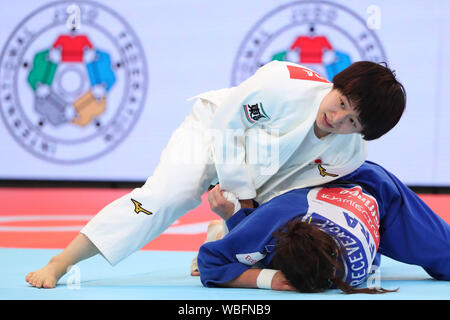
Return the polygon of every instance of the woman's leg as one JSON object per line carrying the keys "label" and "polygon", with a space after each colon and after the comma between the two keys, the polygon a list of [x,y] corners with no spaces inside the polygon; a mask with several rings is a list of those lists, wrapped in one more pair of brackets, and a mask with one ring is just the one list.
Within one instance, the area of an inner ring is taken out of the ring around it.
{"label": "woman's leg", "polygon": [[[209,223],[207,231],[207,235],[206,239],[204,243],[205,243],[218,240],[223,238],[223,226],[225,225],[222,220],[214,220]],[[198,269],[197,258],[198,260],[198,255],[197,253],[193,259],[192,259],[190,268],[191,274],[191,276],[200,276],[200,273]]]}
{"label": "woman's leg", "polygon": [[179,128],[173,134],[167,146],[162,153],[159,163],[152,174],[141,188],[137,188],[128,194],[111,203],[103,209],[81,230],[99,250],[104,258],[113,266],[148,243],[165,231],[172,224],[182,216],[200,205],[202,196],[217,176],[212,158],[212,153],[210,139],[204,124],[191,113]]}
{"label": "woman's leg", "polygon": [[98,249],[93,244],[86,236],[80,233],[75,238],[61,253],[52,258],[46,266],[36,271],[28,273],[25,280],[32,286],[40,288],[54,288],[58,280],[68,271],[69,267],[81,261],[89,258],[99,253]]}
{"label": "woman's leg", "polygon": [[212,159],[210,138],[206,129],[208,117],[212,116],[213,110],[198,100],[191,113],[177,130],[173,134],[167,146],[162,153],[159,163],[152,175],[142,187],[138,188],[109,204],[98,213],[81,231],[71,244],[59,255],[53,258],[47,266],[35,272],[28,274],[26,278],[27,282],[37,287],[54,287],[57,281],[67,270],[68,266],[99,253],[112,265],[114,265],[152,240],[163,232],[177,219],[201,204],[201,197],[216,177],[215,169]]}

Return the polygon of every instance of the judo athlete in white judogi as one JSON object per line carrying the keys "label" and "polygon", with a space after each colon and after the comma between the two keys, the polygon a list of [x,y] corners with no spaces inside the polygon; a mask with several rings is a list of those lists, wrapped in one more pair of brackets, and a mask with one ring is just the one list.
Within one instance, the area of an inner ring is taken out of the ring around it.
{"label": "judo athlete in white judogi", "polygon": [[[235,87],[200,94],[191,112],[173,134],[162,154],[158,165],[144,185],[106,206],[82,229],[80,237],[89,239],[90,254],[100,253],[113,266],[158,236],[180,217],[200,205],[202,196],[210,186],[219,182],[222,188],[238,200],[254,199],[261,204],[289,189],[306,187],[326,183],[354,171],[364,162],[367,152],[366,142],[360,133],[364,127],[352,102],[333,88],[333,84],[311,70],[292,63],[275,61],[260,68],[252,77]],[[36,272],[28,282],[39,287],[52,287],[54,281],[47,283]]]}
{"label": "judo athlete in white judogi", "polygon": [[[143,186],[109,205],[99,213],[81,230],[96,246],[107,260],[113,265],[140,248],[167,229],[175,220],[200,205],[202,196],[209,186],[219,180],[223,189],[233,194],[239,199],[254,199],[264,202],[265,198],[275,195],[278,186],[289,184],[298,188],[324,183],[351,172],[359,167],[366,158],[366,143],[358,133],[346,135],[329,135],[320,140],[315,136],[313,128],[319,105],[332,88],[332,84],[307,69],[281,62],[272,62],[259,70],[253,77],[237,87],[200,94],[192,111],[171,138],[153,174]],[[292,78],[288,67],[297,68],[306,79]],[[251,152],[253,158],[259,157],[250,164],[246,160],[250,148],[260,151],[258,156]],[[255,146],[254,143],[268,144],[272,146]],[[277,149],[277,154],[271,153],[269,147]],[[323,164],[313,163],[318,158]],[[246,136],[250,143],[246,144]]]}

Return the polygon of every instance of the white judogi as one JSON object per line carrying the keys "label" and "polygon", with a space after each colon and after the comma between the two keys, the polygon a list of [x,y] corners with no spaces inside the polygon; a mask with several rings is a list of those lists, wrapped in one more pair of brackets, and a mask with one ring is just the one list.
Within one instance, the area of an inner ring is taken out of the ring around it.
{"label": "white judogi", "polygon": [[191,112],[172,136],[153,174],[144,185],[110,204],[100,211],[81,231],[95,244],[105,258],[113,265],[140,248],[167,229],[174,221],[200,204],[202,195],[211,183],[220,182],[221,189],[229,191],[241,199],[255,199],[259,202],[264,202],[287,190],[326,183],[355,170],[364,162],[367,152],[365,142],[359,134],[341,135],[329,135],[321,140],[314,136],[313,127],[320,103],[333,85],[310,70],[292,63],[274,61],[261,68],[251,77],[237,87],[207,92],[193,98],[198,98]]}

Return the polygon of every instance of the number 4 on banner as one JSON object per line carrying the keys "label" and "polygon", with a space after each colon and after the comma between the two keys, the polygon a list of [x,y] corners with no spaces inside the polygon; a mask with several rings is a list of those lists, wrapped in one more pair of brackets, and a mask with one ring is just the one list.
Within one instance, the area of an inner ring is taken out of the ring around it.
{"label": "number 4 on banner", "polygon": [[344,211],[343,212],[344,216],[346,220],[348,226],[352,228],[355,228],[358,223],[358,220],[355,218],[349,216],[349,214]]}

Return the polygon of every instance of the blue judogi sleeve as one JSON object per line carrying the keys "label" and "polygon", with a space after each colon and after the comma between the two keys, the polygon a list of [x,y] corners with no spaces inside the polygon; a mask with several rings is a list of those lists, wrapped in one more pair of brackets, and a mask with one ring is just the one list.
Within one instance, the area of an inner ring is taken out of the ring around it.
{"label": "blue judogi sleeve", "polygon": [[200,248],[198,258],[198,265],[202,284],[207,287],[213,287],[217,285],[234,279],[247,270],[251,268],[257,263],[267,266],[273,255],[273,250],[269,249],[274,245],[273,232],[290,220],[307,212],[307,205],[306,194],[309,189],[287,193],[272,200],[260,206],[256,209],[242,209],[234,214],[227,222],[229,232],[223,239],[203,244]]}
{"label": "blue judogi sleeve", "polygon": [[379,252],[391,258],[402,262],[421,266],[429,274],[434,278],[440,280],[450,280],[450,226],[424,203],[417,195],[390,172],[373,162],[366,161],[361,167],[352,173],[341,179],[361,185],[377,198],[381,208],[380,213],[380,230],[381,236]]}
{"label": "blue judogi sleeve", "polygon": [[241,222],[257,208],[244,208],[233,214],[233,216],[226,221],[227,227],[229,231],[230,231]]}

